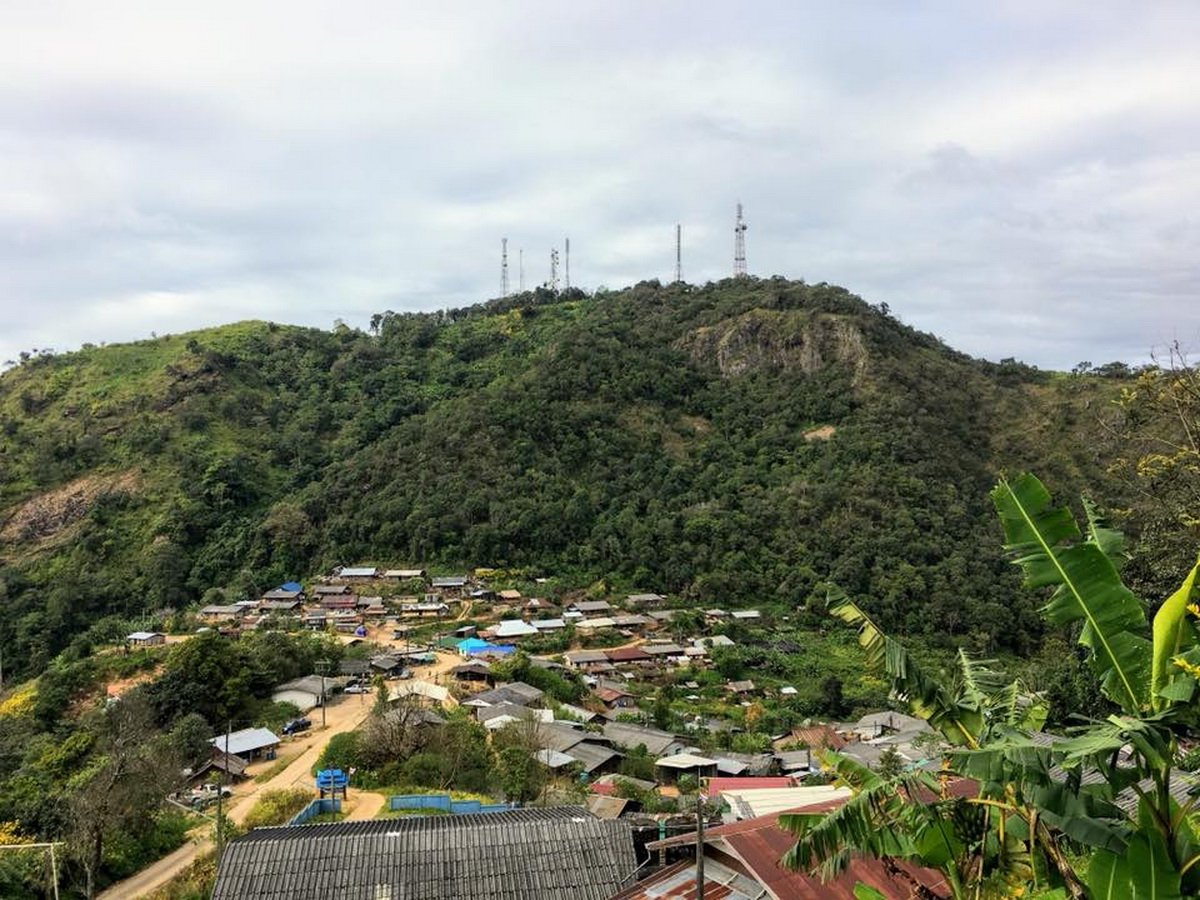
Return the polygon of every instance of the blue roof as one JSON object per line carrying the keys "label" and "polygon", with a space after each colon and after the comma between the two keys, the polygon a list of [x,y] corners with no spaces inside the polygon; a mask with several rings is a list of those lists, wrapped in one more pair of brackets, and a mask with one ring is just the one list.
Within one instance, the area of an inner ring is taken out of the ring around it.
{"label": "blue roof", "polygon": [[486,649],[491,649],[494,645],[487,641],[479,638],[471,637],[458,642],[457,648],[460,652],[467,653],[477,652]]}
{"label": "blue roof", "polygon": [[279,589],[286,591],[297,592],[302,591],[302,586],[300,583],[293,581],[287,581],[282,584]]}

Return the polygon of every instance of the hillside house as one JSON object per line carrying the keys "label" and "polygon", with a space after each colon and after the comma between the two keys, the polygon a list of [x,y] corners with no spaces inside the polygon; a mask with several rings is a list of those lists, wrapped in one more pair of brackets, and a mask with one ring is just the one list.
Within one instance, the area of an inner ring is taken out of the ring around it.
{"label": "hillside house", "polygon": [[240,621],[244,607],[236,604],[231,605],[208,605],[201,608],[198,613],[199,618],[211,624],[227,621]]}
{"label": "hillside house", "polygon": [[328,697],[334,681],[317,675],[311,675],[295,679],[278,686],[272,693],[272,702],[287,702],[295,704],[302,713],[322,704],[323,698]]}
{"label": "hillside house", "polygon": [[751,610],[739,610],[731,612],[731,617],[736,621],[759,621],[762,617],[760,610]]}
{"label": "hillside house", "polygon": [[564,630],[566,627],[566,622],[561,618],[553,619],[539,619],[530,621],[529,624],[539,633],[547,633]]}
{"label": "hillside house", "polygon": [[634,695],[612,683],[606,683],[594,690],[594,695],[607,709],[612,710],[636,708],[636,699]]}
{"label": "hillside house", "polygon": [[141,648],[166,645],[166,635],[158,632],[136,631],[127,635],[126,641],[132,648]]}
{"label": "hillside house", "polygon": [[607,666],[611,664],[605,651],[599,650],[579,650],[565,653],[563,657],[565,664],[571,669],[587,671],[597,666]]}
{"label": "hillside house", "polygon": [[644,746],[651,755],[662,756],[681,752],[687,745],[672,733],[624,722],[607,721],[603,724],[602,731],[603,735],[611,740],[613,744],[621,748],[634,749],[640,745]]}
{"label": "hillside house", "polygon": [[519,590],[511,589],[499,590],[497,595],[499,600],[510,604],[519,603],[523,596]]}
{"label": "hillside house", "polygon": [[469,580],[467,576],[463,575],[454,575],[450,576],[436,576],[432,578],[431,585],[434,590],[442,592],[452,596],[461,596],[465,589]]}
{"label": "hillside house", "polygon": [[474,706],[479,707],[494,706],[504,703],[509,703],[520,706],[528,706],[535,705],[541,702],[544,696],[544,692],[534,686],[521,682],[511,682],[477,694],[463,702],[463,706]]}
{"label": "hillside house", "polygon": [[357,609],[358,603],[358,596],[350,593],[343,593],[341,594],[330,594],[321,596],[319,602],[320,607],[328,611],[339,610],[344,610],[353,611]]}
{"label": "hillside house", "polygon": [[674,784],[681,776],[688,775],[701,778],[715,776],[718,770],[716,760],[686,752],[682,752],[661,757],[655,761],[656,775],[661,783]]}
{"label": "hillside house", "polygon": [[585,616],[594,616],[608,614],[612,608],[608,602],[602,601],[580,601],[572,603],[568,606],[568,610],[580,613]]}
{"label": "hillside house", "polygon": [[228,736],[221,734],[209,740],[218,753],[225,753],[240,757],[248,762],[262,757],[273,759],[282,740],[267,728],[251,728],[232,732]]}
{"label": "hillside house", "polygon": [[620,647],[604,651],[610,662],[617,666],[630,665],[644,666],[653,662],[654,657],[640,647]]}
{"label": "hillside house", "polygon": [[448,671],[450,675],[455,681],[462,683],[495,685],[495,677],[487,663],[480,661],[472,661],[457,665]]}
{"label": "hillside house", "polygon": [[626,597],[626,603],[633,608],[647,608],[660,605],[664,602],[665,598],[659,594],[653,593],[639,593],[637,594],[631,594]]}
{"label": "hillside house", "polygon": [[424,569],[388,569],[383,572],[382,577],[388,580],[397,581],[413,579],[423,579],[426,574]]}
{"label": "hillside house", "polygon": [[339,570],[335,570],[335,575],[340,578],[347,581],[366,581],[373,580],[379,575],[379,568],[372,566],[358,566],[354,567],[346,567]]}
{"label": "hillside house", "polygon": [[675,662],[685,661],[687,657],[685,650],[677,644],[670,642],[649,642],[642,645],[642,650],[654,659]]}
{"label": "hillside house", "polygon": [[304,593],[300,590],[294,590],[286,589],[281,587],[264,592],[259,599],[262,601],[288,601],[299,602],[304,599]]}
{"label": "hillside house", "polygon": [[487,631],[497,640],[511,640],[538,634],[539,629],[521,619],[501,620]]}
{"label": "hillside house", "polygon": [[352,592],[350,585],[346,584],[319,584],[314,587],[312,591],[313,596],[319,599],[321,597],[342,594],[348,594]]}

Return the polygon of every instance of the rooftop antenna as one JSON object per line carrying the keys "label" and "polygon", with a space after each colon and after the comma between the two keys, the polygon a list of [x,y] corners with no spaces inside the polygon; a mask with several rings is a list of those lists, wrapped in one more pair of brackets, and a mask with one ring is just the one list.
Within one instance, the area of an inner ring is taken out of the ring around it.
{"label": "rooftop antenna", "polygon": [[681,224],[677,224],[675,230],[676,257],[675,262],[675,273],[674,280],[676,284],[682,282],[681,251]]}
{"label": "rooftop antenna", "polygon": [[565,240],[565,269],[564,290],[569,291],[571,286],[570,277],[570,241],[568,236]]}
{"label": "rooftop antenna", "polygon": [[500,295],[502,299],[507,297],[509,293],[509,278],[507,248],[507,238],[502,238],[501,286],[501,293]]}
{"label": "rooftop antenna", "polygon": [[519,248],[519,291],[523,294],[525,291],[525,273],[523,261],[523,248]]}
{"label": "rooftop antenna", "polygon": [[546,286],[552,291],[558,292],[558,274],[559,254],[557,248],[552,248],[550,252],[550,276]]}
{"label": "rooftop antenna", "polygon": [[747,273],[745,253],[745,232],[748,228],[743,220],[743,208],[740,200],[737,204],[737,211],[735,227],[735,242],[734,277],[746,277]]}

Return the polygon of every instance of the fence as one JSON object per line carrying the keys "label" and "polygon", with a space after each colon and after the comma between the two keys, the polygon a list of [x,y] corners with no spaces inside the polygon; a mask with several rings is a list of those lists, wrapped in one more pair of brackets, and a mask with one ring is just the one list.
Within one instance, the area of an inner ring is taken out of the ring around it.
{"label": "fence", "polygon": [[287,822],[288,826],[303,824],[318,815],[341,811],[341,798],[324,798],[313,800],[310,804],[300,811]]}
{"label": "fence", "polygon": [[485,804],[478,800],[454,800],[447,794],[415,794],[413,795],[393,795],[388,798],[388,805],[391,810],[411,809],[418,810],[435,810],[453,815],[496,812],[512,809],[513,805],[502,803]]}

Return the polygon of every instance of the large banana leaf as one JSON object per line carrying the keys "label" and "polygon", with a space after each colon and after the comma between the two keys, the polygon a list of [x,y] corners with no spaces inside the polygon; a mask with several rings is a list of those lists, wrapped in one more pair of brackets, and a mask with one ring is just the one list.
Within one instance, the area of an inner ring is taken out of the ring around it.
{"label": "large banana leaf", "polygon": [[1195,587],[1200,565],[1199,560],[1180,587],[1161,606],[1154,618],[1153,625],[1153,635],[1151,702],[1157,710],[1166,706],[1167,700],[1162,693],[1180,670],[1173,664],[1172,660],[1195,643],[1194,629],[1187,617],[1187,605]]}
{"label": "large banana leaf", "polygon": [[[884,633],[863,610],[859,607],[838,587],[832,585],[827,592],[827,605],[830,612],[858,629],[859,644],[866,652],[868,666],[883,669],[889,680],[893,694],[907,703],[913,714],[925,719],[953,746],[976,746],[984,724],[984,718],[978,704],[965,705],[958,702],[944,685],[926,676],[904,646]],[[981,689],[980,685],[973,684],[974,689]]]}
{"label": "large banana leaf", "polygon": [[1145,638],[1146,618],[1140,601],[1122,584],[1115,566],[1102,546],[1110,540],[1093,529],[1094,540],[1085,541],[1068,509],[1052,507],[1049,493],[1037,478],[1026,473],[1010,483],[1002,479],[991,493],[1006,534],[1007,548],[1024,571],[1027,584],[1034,587],[1052,586],[1056,589],[1043,611],[1053,624],[1081,623],[1080,643],[1088,647],[1105,694],[1129,714],[1149,708],[1151,656],[1151,643]]}

